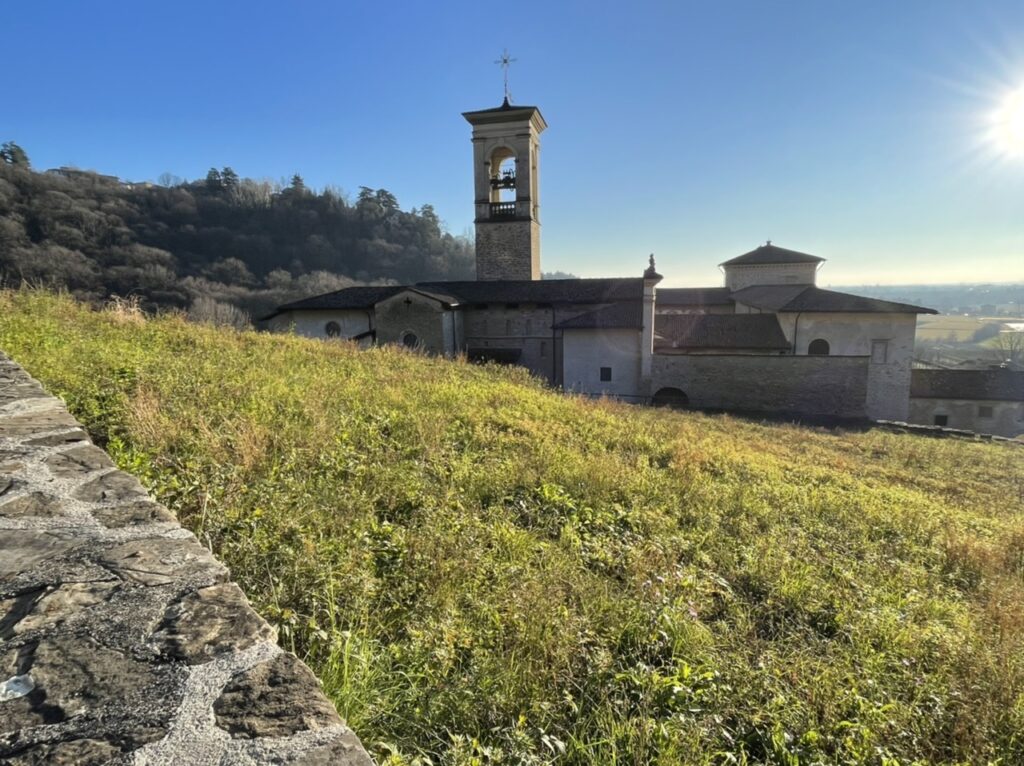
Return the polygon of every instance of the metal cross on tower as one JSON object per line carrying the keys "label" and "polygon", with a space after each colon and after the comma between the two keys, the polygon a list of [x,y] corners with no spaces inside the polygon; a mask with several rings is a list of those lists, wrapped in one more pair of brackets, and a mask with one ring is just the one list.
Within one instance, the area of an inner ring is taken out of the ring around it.
{"label": "metal cross on tower", "polygon": [[504,49],[500,59],[496,60],[494,63],[502,67],[504,71],[504,97],[506,102],[511,102],[511,96],[509,88],[509,67],[518,59],[511,58],[507,49]]}

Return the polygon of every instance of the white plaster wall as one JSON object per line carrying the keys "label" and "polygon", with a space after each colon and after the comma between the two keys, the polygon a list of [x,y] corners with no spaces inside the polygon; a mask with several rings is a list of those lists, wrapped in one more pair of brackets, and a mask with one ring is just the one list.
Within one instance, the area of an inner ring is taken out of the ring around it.
{"label": "white plaster wall", "polygon": [[754,285],[814,284],[819,263],[800,263],[798,264],[770,264],[725,266],[725,286],[733,290],[737,290]]}
{"label": "white plaster wall", "polygon": [[873,341],[887,341],[886,362],[870,361],[867,406],[868,417],[876,419],[904,420],[908,417],[911,364],[913,357],[916,315],[905,313],[807,312],[801,313],[778,313],[779,322],[788,340],[795,345],[796,355],[806,355],[811,341],[821,338],[829,342],[830,348],[829,356],[871,356]]}
{"label": "white plaster wall", "polygon": [[[908,422],[923,425],[935,425],[935,415],[947,415],[946,427],[1010,437],[1024,435],[1024,402],[1017,402],[920,398],[915,397],[910,399],[910,406]],[[979,414],[979,406],[990,406],[993,410],[993,417],[983,419]]]}
{"label": "white plaster wall", "polygon": [[812,340],[822,338],[830,343],[830,355],[847,356],[871,355],[872,340],[889,340],[889,358],[895,356],[909,363],[913,356],[914,337],[916,329],[916,315],[903,313],[811,312],[784,312],[777,315],[781,327],[788,341],[793,344],[795,335],[795,354],[805,355]]}
{"label": "white plaster wall", "polygon": [[[565,389],[590,395],[606,395],[636,400],[641,394],[639,388],[641,331],[632,329],[588,329],[584,330],[565,330],[563,334],[563,385]],[[600,367],[612,367],[612,380],[607,382],[600,381]]]}
{"label": "white plaster wall", "polygon": [[326,331],[326,324],[331,321],[337,322],[341,328],[340,338],[346,339],[370,330],[370,321],[367,310],[304,310],[302,311],[290,311],[279,315],[268,321],[268,329],[273,332],[293,332],[298,335],[313,338],[328,338]]}

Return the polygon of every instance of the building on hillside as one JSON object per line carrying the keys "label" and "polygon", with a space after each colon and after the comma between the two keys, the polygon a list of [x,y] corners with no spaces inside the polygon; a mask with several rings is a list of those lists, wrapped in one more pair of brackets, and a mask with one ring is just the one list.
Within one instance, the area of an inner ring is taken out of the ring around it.
{"label": "building on hillside", "polygon": [[957,370],[914,369],[911,378],[909,423],[940,426],[1008,437],[1016,437],[1024,434],[1024,372],[1009,369]]}
{"label": "building on hillside", "polygon": [[267,329],[315,337],[345,339],[367,345],[390,342],[439,354],[521,365],[558,387],[588,395],[608,395],[631,401],[714,409],[809,416],[906,420],[917,315],[934,310],[817,288],[815,281],[824,259],[767,243],[722,264],[724,287],[663,289],[652,257],[642,276],[621,278],[540,280],[539,135],[547,126],[537,107],[512,106],[507,100],[498,108],[464,113],[473,130],[477,280],[374,287],[353,287],[283,305],[264,319]]}

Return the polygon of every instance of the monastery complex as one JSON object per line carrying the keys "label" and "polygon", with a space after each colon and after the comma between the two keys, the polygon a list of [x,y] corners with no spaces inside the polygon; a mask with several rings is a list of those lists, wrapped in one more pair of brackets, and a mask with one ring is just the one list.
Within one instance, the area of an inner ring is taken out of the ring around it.
{"label": "monastery complex", "polygon": [[632,277],[541,280],[539,166],[540,135],[547,126],[538,107],[511,105],[507,99],[500,107],[463,114],[472,127],[477,279],[398,286],[353,287],[283,305],[266,319],[269,329],[320,338],[346,339],[364,344],[394,343],[431,353],[520,365],[564,390],[637,402],[746,412],[834,418],[904,420],[908,419],[916,315],[936,312],[928,308],[867,298],[816,287],[816,277],[825,259],[767,243],[722,263],[725,285],[705,288],[662,288],[653,255]]}

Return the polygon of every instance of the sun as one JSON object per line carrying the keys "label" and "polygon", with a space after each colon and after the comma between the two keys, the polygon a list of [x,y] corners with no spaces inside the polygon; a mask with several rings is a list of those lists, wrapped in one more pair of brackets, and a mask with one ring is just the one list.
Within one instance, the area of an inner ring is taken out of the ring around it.
{"label": "sun", "polygon": [[992,140],[997,149],[1004,154],[1017,157],[1024,157],[1024,87],[1008,94],[992,116],[991,131]]}

